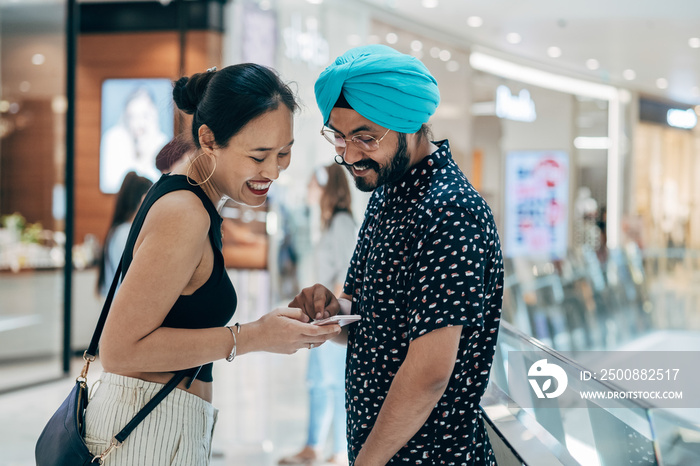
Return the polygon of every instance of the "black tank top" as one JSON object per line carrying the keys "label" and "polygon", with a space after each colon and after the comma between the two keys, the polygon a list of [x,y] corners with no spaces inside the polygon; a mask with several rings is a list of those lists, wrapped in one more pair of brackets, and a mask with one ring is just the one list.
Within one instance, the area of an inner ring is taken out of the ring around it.
{"label": "black tank top", "polygon": [[[209,214],[210,222],[209,237],[214,255],[214,265],[209,279],[191,295],[180,295],[163,321],[161,327],[197,329],[225,326],[229,322],[236,310],[237,298],[235,290],[225,269],[222,248],[221,218],[211,201],[199,186],[192,186],[185,175],[167,175],[162,176],[147,193],[132,224],[125,248],[122,279],[126,274],[133,258],[133,249],[145,219],[151,207],[159,198],[173,191],[188,190],[197,195]],[[201,368],[196,378],[205,382],[212,382],[212,363],[208,363]]]}

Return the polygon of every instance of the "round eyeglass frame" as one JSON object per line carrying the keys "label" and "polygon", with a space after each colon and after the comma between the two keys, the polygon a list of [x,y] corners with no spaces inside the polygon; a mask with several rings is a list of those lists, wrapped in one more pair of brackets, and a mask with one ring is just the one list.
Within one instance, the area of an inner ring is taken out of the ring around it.
{"label": "round eyeglass frame", "polygon": [[[340,156],[344,156],[347,149],[347,142],[349,141],[362,150],[369,152],[375,151],[379,149],[379,144],[392,129],[388,129],[379,139],[367,134],[357,134],[348,139],[338,137],[331,140],[326,132],[338,135],[338,132],[324,126],[321,129],[320,134],[337,149],[342,147],[344,150]],[[370,138],[376,142],[376,147],[367,147],[365,142],[358,139],[360,137],[365,137]],[[336,144],[336,140],[341,140],[345,142],[345,145],[340,145]]]}

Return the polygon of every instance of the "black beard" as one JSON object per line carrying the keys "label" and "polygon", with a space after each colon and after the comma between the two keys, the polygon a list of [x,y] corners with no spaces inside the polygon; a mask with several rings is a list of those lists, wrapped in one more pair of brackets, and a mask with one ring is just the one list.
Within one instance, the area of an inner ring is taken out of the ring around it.
{"label": "black beard", "polygon": [[[356,186],[360,191],[367,192],[374,191],[377,187],[397,181],[403,177],[410,167],[410,157],[407,150],[406,136],[402,133],[398,133],[398,144],[396,152],[388,165],[383,167],[373,160],[365,160],[362,164],[373,170],[377,173],[377,180],[373,183],[369,182],[363,177],[357,177],[353,176]],[[352,169],[350,165],[344,164],[345,167],[352,173]]]}

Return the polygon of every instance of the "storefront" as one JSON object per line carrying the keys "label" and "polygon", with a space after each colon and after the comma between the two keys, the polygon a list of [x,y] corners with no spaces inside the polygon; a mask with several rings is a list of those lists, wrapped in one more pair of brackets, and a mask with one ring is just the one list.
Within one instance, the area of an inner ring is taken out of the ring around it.
{"label": "storefront", "polygon": [[[108,134],[117,134],[126,127],[126,95],[136,95],[136,83],[145,83],[149,94],[166,100],[155,100],[159,123],[154,126],[159,147],[151,147],[151,155],[188,123],[174,116],[171,97],[171,81],[182,75],[220,65],[223,24],[223,3],[216,1],[187,2],[182,5],[166,2],[78,3],[74,1],[39,1],[31,2],[5,2],[0,5],[0,54],[2,93],[0,97],[0,372],[9,374],[0,380],[0,391],[39,382],[69,373],[72,357],[86,347],[103,301],[96,290],[97,260],[114,208],[116,193],[124,173],[120,172],[115,182],[108,177],[117,172],[108,166],[111,159],[124,159],[129,146],[126,142],[116,144],[117,150],[110,157],[104,143]],[[151,177],[160,176],[154,166],[135,167]]]}
{"label": "storefront", "polygon": [[632,168],[633,192],[631,214],[628,226],[630,231],[647,249],[700,249],[700,192],[697,188],[697,181],[700,174],[700,134],[698,130],[696,109],[687,105],[642,98],[639,107],[639,123],[636,130]]}
{"label": "storefront", "polygon": [[17,2],[0,3],[0,81],[2,88],[0,95],[0,375],[0,391],[57,377],[62,373],[64,273],[66,234],[66,198],[65,193],[66,153],[66,49],[67,1],[38,1],[28,4]]}
{"label": "storefront", "polygon": [[[483,191],[498,213],[506,257],[525,257],[544,260],[561,259],[571,250],[587,246],[594,250],[605,247],[616,248],[620,242],[620,221],[624,207],[625,170],[631,96],[629,92],[606,85],[589,82],[547,72],[512,62],[492,52],[475,47],[470,56],[470,63],[474,70],[471,81],[474,157],[480,159],[485,181]],[[601,222],[607,223],[607,228],[600,230]]]}

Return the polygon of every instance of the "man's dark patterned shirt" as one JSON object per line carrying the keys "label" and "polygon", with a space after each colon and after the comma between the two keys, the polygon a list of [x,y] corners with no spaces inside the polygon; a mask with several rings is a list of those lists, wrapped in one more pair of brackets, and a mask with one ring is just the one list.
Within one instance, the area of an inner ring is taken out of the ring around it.
{"label": "man's dark patterned shirt", "polygon": [[437,142],[438,150],[415,165],[399,181],[377,188],[370,199],[343,290],[353,298],[353,312],[361,315],[363,320],[349,326],[346,381],[346,405],[348,409],[348,434],[350,458],[352,463],[373,427],[392,382],[405,358],[411,341],[436,329],[451,326],[463,326],[456,363],[447,388],[424,425],[394,457],[389,464],[432,465],[493,465],[495,460],[484,426],[479,403],[487,385],[500,321],[503,287],[503,265],[500,242],[491,210],[452,159],[448,141]]}

